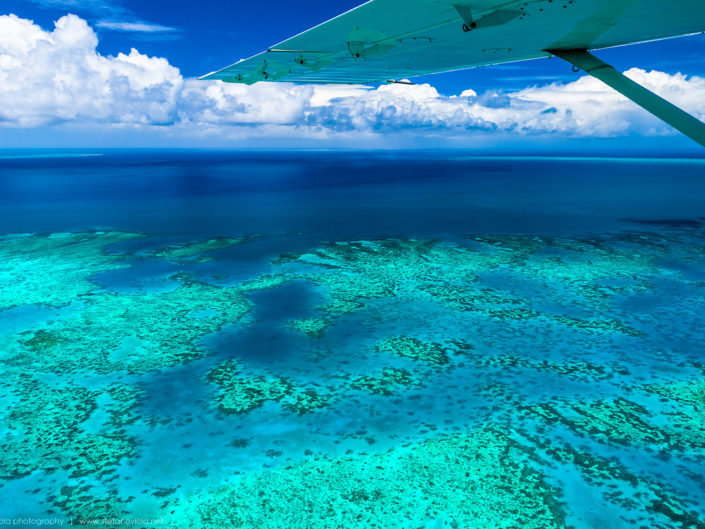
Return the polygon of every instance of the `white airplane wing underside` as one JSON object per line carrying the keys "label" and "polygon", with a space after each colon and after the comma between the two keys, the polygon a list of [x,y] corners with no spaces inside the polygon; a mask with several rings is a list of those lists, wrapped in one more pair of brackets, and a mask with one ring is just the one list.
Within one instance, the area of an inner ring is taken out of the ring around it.
{"label": "white airplane wing underside", "polygon": [[695,33],[705,31],[705,0],[678,0],[669,3],[660,0],[373,0],[329,21],[273,46],[269,50],[208,75],[203,79],[219,79],[232,82],[252,83],[263,80],[326,83],[368,83],[549,56],[548,50],[569,49],[596,49]]}

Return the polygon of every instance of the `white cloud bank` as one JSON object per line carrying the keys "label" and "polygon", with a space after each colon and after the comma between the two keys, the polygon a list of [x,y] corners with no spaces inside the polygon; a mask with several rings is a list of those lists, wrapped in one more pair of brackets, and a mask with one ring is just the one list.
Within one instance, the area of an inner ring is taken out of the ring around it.
{"label": "white cloud bank", "polygon": [[[105,57],[96,52],[98,37],[85,21],[72,14],[57,20],[54,31],[46,31],[28,20],[10,15],[0,17],[0,127],[29,128],[60,124],[96,125],[145,130],[169,130],[168,134],[184,137],[305,137],[318,138],[389,135],[394,132],[429,136],[460,137],[471,131],[500,132],[518,137],[559,134],[568,137],[607,137],[631,134],[658,135],[673,133],[666,126],[592,78],[583,77],[569,84],[550,84],[508,93],[478,95],[470,89],[457,96],[441,96],[431,85],[387,85],[374,89],[358,86],[319,86],[265,83],[249,86],[186,79],[166,59],[149,57],[132,48],[131,53]],[[632,69],[627,75],[700,117],[705,117],[705,79]]]}

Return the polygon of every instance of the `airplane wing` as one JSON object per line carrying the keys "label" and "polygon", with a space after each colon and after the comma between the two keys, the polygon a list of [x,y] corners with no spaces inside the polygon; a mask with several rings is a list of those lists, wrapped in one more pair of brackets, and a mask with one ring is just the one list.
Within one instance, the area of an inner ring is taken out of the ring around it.
{"label": "airplane wing", "polygon": [[629,79],[587,51],[597,49],[705,32],[705,0],[566,0],[372,0],[331,20],[282,42],[259,54],[207,75],[201,79],[251,84],[261,81],[279,81],[350,84],[382,82],[427,74],[551,56],[557,56],[601,80],[639,105],[701,144],[705,147],[705,124]]}
{"label": "airplane wing", "polygon": [[251,84],[262,80],[320,83],[368,83],[549,56],[546,50],[567,49],[596,49],[705,31],[705,0],[677,0],[669,3],[661,0],[372,0],[329,21],[273,46],[265,52],[202,77]]}

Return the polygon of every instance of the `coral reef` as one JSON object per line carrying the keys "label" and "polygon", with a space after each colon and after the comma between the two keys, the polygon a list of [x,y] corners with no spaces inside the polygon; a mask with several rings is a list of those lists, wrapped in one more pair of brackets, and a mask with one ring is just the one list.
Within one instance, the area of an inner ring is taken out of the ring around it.
{"label": "coral reef", "polygon": [[214,257],[203,255],[211,252],[247,242],[245,238],[218,238],[205,241],[197,241],[181,245],[175,245],[162,248],[156,250],[151,254],[156,257],[172,261],[181,262],[209,262],[215,260]]}
{"label": "coral reef", "polygon": [[206,379],[217,386],[218,392],[215,400],[220,411],[227,413],[247,413],[261,406],[270,401],[281,403],[286,410],[300,414],[309,413],[327,406],[332,402],[336,395],[332,388],[327,389],[319,388],[314,384],[296,385],[282,377],[262,376],[248,376],[243,373],[240,365],[234,361],[229,361],[222,364],[207,374]]}
{"label": "coral reef", "polygon": [[[141,233],[95,232],[0,237],[0,360],[3,370],[0,478],[4,490],[34,498],[48,514],[69,518],[162,518],[177,527],[338,528],[585,527],[606,525],[606,518],[637,527],[705,527],[705,370],[698,351],[705,300],[702,283],[705,255],[701,223],[651,232],[631,232],[575,239],[512,235],[474,235],[458,242],[411,239],[334,242],[276,258],[236,285],[219,286],[195,279],[202,265],[229,278],[235,264],[221,251],[251,239],[240,237],[169,243],[154,251]],[[97,274],[130,266],[144,258],[169,262],[169,290],[157,292],[106,291],[93,279]],[[279,305],[291,282],[316,293],[289,314]],[[270,312],[258,323],[260,309]],[[597,502],[592,512],[582,503]]]}
{"label": "coral reef", "polygon": [[[139,389],[122,386],[110,386],[104,391],[91,391],[76,385],[54,388],[27,374],[14,372],[8,378],[19,401],[8,411],[4,419],[9,429],[7,434],[0,437],[0,474],[6,478],[17,478],[39,470],[48,471],[63,469],[72,477],[97,476],[114,471],[117,465],[135,453],[135,443],[125,432],[125,425],[135,420],[132,411],[139,399]],[[104,407],[108,418],[97,432],[86,432],[82,427],[99,407],[100,397],[106,397],[114,403]]]}
{"label": "coral reef", "polygon": [[[216,331],[226,324],[239,321],[249,310],[250,305],[241,292],[234,288],[224,289],[181,277],[175,276],[180,288],[168,292],[133,295],[110,293],[96,294],[86,298],[79,310],[51,322],[41,329],[25,332],[19,341],[23,346],[20,353],[10,359],[14,364],[56,372],[69,372],[80,370],[107,373],[118,371],[139,372],[180,364],[204,354],[195,341],[201,336]],[[219,310],[200,318],[188,317],[189,313],[218,306]]]}
{"label": "coral reef", "polygon": [[80,296],[88,294],[99,288],[89,279],[94,273],[110,270],[129,266],[120,262],[124,257],[111,255],[105,252],[106,246],[135,239],[143,235],[114,232],[89,232],[87,233],[59,233],[46,235],[10,236],[0,237],[0,260],[3,264],[0,274],[0,310],[15,306],[37,304],[56,306],[66,305],[73,302]]}
{"label": "coral reef", "polygon": [[[636,337],[642,336],[642,332],[617,319],[587,319],[536,310],[528,300],[509,291],[489,288],[479,281],[484,275],[509,270],[517,276],[541,286],[549,294],[563,295],[569,288],[572,292],[572,303],[590,310],[604,309],[606,302],[618,296],[647,292],[651,289],[647,278],[656,272],[655,256],[617,249],[602,242],[571,241],[552,238],[507,236],[474,236],[468,238],[476,247],[455,245],[433,240],[397,240],[363,241],[325,245],[314,252],[287,255],[275,261],[275,265],[284,266],[293,263],[321,269],[320,273],[291,273],[294,277],[311,281],[327,292],[328,301],[317,308],[325,317],[313,319],[319,324],[317,335],[338,316],[362,309],[372,300],[389,297],[400,299],[431,299],[454,310],[473,313],[504,321],[521,321],[538,318],[590,333],[616,332]],[[548,247],[565,252],[565,257],[541,254]],[[627,286],[609,287],[604,281],[632,281]],[[590,260],[581,255],[590,251]]]}
{"label": "coral reef", "polygon": [[293,320],[287,324],[288,327],[313,337],[320,337],[325,329],[329,324],[324,318],[309,318],[307,319],[301,319]]}
{"label": "coral reef", "polygon": [[427,343],[412,337],[404,336],[399,336],[386,339],[376,346],[377,351],[384,352],[389,352],[400,356],[427,363],[439,366],[445,365],[449,363],[449,357],[447,353],[441,345],[436,343]]}
{"label": "coral reef", "polygon": [[263,405],[266,401],[278,401],[291,392],[291,385],[286,381],[278,377],[245,377],[241,376],[239,364],[231,360],[208,373],[207,379],[218,386],[219,390],[216,399],[220,410],[226,413],[245,413]]}
{"label": "coral reef", "polygon": [[490,426],[474,429],[466,435],[450,436],[372,456],[320,460],[248,475],[229,485],[214,488],[177,506],[173,519],[184,527],[226,527],[299,528],[380,527],[473,527],[484,528],[507,527],[542,528],[563,527],[563,512],[554,499],[554,491],[527,465],[520,449],[502,431]]}

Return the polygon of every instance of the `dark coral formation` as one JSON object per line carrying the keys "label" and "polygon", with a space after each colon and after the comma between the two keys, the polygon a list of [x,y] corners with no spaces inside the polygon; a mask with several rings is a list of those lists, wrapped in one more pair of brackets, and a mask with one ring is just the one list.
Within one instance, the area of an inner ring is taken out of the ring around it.
{"label": "dark coral formation", "polygon": [[286,410],[300,414],[309,413],[329,405],[336,396],[334,392],[317,388],[313,384],[295,385],[290,381],[282,377],[260,376],[248,376],[242,372],[240,365],[234,361],[227,361],[208,373],[207,380],[218,387],[216,401],[220,410],[225,413],[247,413],[262,406],[268,402],[280,402]]}
{"label": "dark coral formation", "polygon": [[387,396],[392,395],[406,388],[417,384],[413,376],[409,371],[390,367],[385,367],[379,375],[369,375],[360,377],[353,381],[351,385],[352,389],[360,389],[368,391],[374,394],[379,394]]}

